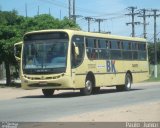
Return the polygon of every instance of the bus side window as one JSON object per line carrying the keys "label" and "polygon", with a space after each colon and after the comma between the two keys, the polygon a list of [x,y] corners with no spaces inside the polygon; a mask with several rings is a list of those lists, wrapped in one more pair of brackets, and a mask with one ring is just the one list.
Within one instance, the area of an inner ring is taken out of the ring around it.
{"label": "bus side window", "polygon": [[141,42],[138,44],[138,59],[141,60],[146,60],[147,57],[146,52],[146,44]]}
{"label": "bus side window", "polygon": [[120,46],[121,48],[120,43],[121,45],[120,41],[116,40],[112,40],[111,42],[111,46],[110,53],[111,59],[122,59],[122,56]]}
{"label": "bus side window", "polygon": [[98,52],[99,56],[98,54],[98,59],[109,59],[109,54],[108,45],[108,41],[105,39],[99,39],[98,42]]}
{"label": "bus side window", "polygon": [[[82,36],[73,36],[72,41],[72,46],[71,47],[72,51],[71,56],[72,54],[71,58],[72,66],[74,68],[78,67],[83,61],[84,59],[84,37]],[[78,48],[79,54],[77,54],[75,50],[76,50],[76,46]]]}
{"label": "bus side window", "polygon": [[90,59],[97,59],[98,55],[97,46],[97,40],[93,38],[86,38],[86,45],[87,57]]}
{"label": "bus side window", "polygon": [[127,41],[124,41],[123,44],[123,53],[122,51],[123,55],[123,59],[126,60],[132,60],[132,55],[131,46],[131,42]]}
{"label": "bus side window", "polygon": [[91,58],[91,55],[92,49],[89,44],[90,44],[89,40],[90,39],[86,38],[86,47],[87,57],[90,58]]}
{"label": "bus side window", "polygon": [[138,43],[134,42],[132,42],[132,59],[134,60],[138,60],[138,50],[137,52],[138,48]]}

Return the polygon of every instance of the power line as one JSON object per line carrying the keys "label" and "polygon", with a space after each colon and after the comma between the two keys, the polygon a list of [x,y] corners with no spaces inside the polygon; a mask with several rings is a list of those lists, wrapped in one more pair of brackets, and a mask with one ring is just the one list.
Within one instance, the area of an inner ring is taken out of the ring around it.
{"label": "power line", "polygon": [[80,15],[71,15],[71,20],[72,18],[75,23],[76,23],[77,18],[84,17]]}
{"label": "power line", "polygon": [[[45,2],[50,3],[50,4],[53,4],[57,6],[62,7],[62,8],[68,9],[67,3],[58,1],[57,2],[55,0],[45,0]],[[80,7],[76,7],[76,10],[82,11],[81,12],[85,12],[85,13],[87,12],[88,13],[90,12],[90,13],[94,13],[94,14],[99,12],[95,12],[87,9],[81,8]],[[44,0],[40,0],[44,2]],[[72,10],[72,7],[71,7],[71,10]],[[59,2],[57,3],[57,2]]]}
{"label": "power line", "polygon": [[[58,1],[58,3],[54,0],[45,0],[45,2],[47,2],[53,5],[54,4],[56,6],[62,7],[63,8],[68,9],[67,3],[62,2]],[[43,1],[44,3],[44,0],[40,0]]]}
{"label": "power line", "polygon": [[93,16],[91,16],[96,18],[97,17],[112,16],[116,15],[114,16],[119,15],[124,15],[124,11],[126,10],[122,9],[124,10],[120,10],[116,12],[110,13],[106,13],[99,15]]}
{"label": "power line", "polygon": [[[45,0],[39,0],[45,2],[46,2],[50,4],[55,4],[53,5],[58,6],[69,10],[69,7],[68,6],[66,2],[64,2],[53,0],[47,0],[43,1]],[[87,13],[92,14],[90,13],[95,14],[100,14],[100,12],[93,11],[85,8],[82,8],[78,6],[76,6],[76,10],[78,10],[78,11]],[[98,16],[99,15],[95,16],[90,16],[93,17],[99,17],[107,15],[107,16],[110,15],[118,15],[121,13],[119,12],[124,12],[124,10],[121,11],[120,9],[120,11],[112,13],[108,13],[102,14]],[[71,10],[72,10],[72,6],[70,9]]]}
{"label": "power line", "polygon": [[[154,35],[153,37],[148,40],[148,41],[152,41],[154,39]],[[159,31],[156,35],[157,37],[160,33],[160,32]]]}
{"label": "power line", "polygon": [[124,15],[120,15],[118,16],[107,18],[107,20],[112,20],[117,19],[121,19],[127,17]]}

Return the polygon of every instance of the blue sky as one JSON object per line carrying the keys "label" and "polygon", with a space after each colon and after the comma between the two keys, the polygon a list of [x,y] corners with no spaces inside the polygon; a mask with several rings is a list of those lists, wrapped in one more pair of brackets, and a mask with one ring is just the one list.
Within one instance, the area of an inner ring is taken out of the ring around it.
{"label": "blue sky", "polygon": [[[126,26],[125,22],[129,22],[131,21],[131,17],[126,16],[123,14],[129,13],[127,9],[126,8],[131,6],[135,6],[139,9],[147,8],[148,9],[160,9],[160,0],[76,0],[76,13],[77,15],[88,16],[93,16],[97,18],[100,18],[109,19],[107,20],[101,24],[101,30],[104,31],[110,31],[112,34],[130,36],[131,34],[131,26]],[[28,16],[32,16],[37,15],[38,7],[39,5],[39,10],[40,14],[49,13],[49,7],[50,9],[51,15],[57,18],[61,19],[65,16],[68,16],[68,0],[0,0],[0,9],[3,11],[9,11],[15,9],[18,11],[19,15],[24,15],[25,17],[25,4],[27,4],[27,10]],[[153,17],[149,18],[147,18],[147,22],[150,24],[147,26],[148,38],[150,40],[153,36]],[[84,31],[87,31],[87,21],[85,21],[82,17],[77,19],[77,22]],[[143,32],[143,27],[142,25],[138,25],[137,27],[136,25],[136,36],[142,36]],[[91,31],[98,31],[98,24],[92,20],[91,25]],[[157,19],[157,33],[160,32],[160,17],[158,18]],[[139,21],[142,22],[142,18],[135,18],[135,21]],[[160,38],[160,35],[158,35],[158,38]]]}

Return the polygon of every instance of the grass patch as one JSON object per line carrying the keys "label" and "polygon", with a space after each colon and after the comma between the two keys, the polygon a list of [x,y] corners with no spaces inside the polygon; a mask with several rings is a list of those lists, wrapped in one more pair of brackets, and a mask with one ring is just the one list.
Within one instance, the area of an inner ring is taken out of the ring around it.
{"label": "grass patch", "polygon": [[6,85],[2,84],[0,84],[0,88],[3,88],[8,87]]}
{"label": "grass patch", "polygon": [[21,87],[21,84],[19,83],[11,83],[10,85],[2,84],[0,84],[0,88],[6,88],[10,87],[19,88]]}
{"label": "grass patch", "polygon": [[156,78],[155,78],[152,76],[146,81],[151,82],[160,82],[160,76],[159,76]]}
{"label": "grass patch", "polygon": [[158,77],[156,79],[154,76],[154,65],[150,65],[150,74],[151,76],[149,80],[146,81],[151,82],[156,82],[160,81],[160,64],[158,64]]}

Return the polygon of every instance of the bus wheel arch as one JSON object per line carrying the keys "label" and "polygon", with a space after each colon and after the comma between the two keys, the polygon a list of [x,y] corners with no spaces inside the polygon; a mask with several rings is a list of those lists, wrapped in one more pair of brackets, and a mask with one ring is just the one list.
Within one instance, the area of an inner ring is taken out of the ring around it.
{"label": "bus wheel arch", "polygon": [[94,72],[88,72],[86,76],[85,83],[85,87],[81,89],[80,90],[81,94],[84,95],[90,95],[92,93],[93,89],[95,86],[95,77],[93,73]]}
{"label": "bus wheel arch", "polygon": [[128,70],[126,74],[126,75],[129,74],[131,78],[131,83],[133,83],[133,78],[132,74],[130,70]]}
{"label": "bus wheel arch", "polygon": [[117,91],[129,91],[131,88],[131,84],[132,86],[133,79],[131,71],[127,71],[124,78],[124,84],[122,85],[117,85],[116,87]]}
{"label": "bus wheel arch", "polygon": [[86,77],[87,78],[85,79],[90,78],[93,83],[93,87],[95,87],[96,84],[94,83],[96,82],[95,79],[94,73],[90,71],[90,72],[87,73]]}

